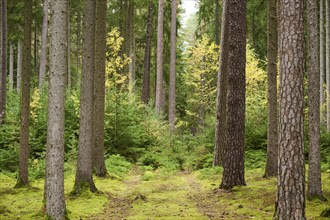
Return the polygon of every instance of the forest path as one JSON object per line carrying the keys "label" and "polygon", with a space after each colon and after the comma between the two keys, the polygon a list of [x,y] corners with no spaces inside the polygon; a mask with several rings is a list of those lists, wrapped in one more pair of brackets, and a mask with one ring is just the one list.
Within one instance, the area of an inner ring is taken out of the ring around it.
{"label": "forest path", "polygon": [[203,190],[200,184],[194,175],[190,173],[182,172],[168,174],[164,173],[150,172],[146,171],[143,175],[132,175],[126,180],[124,188],[112,194],[108,193],[109,202],[108,205],[102,214],[91,217],[90,219],[98,220],[103,219],[112,219],[116,220],[123,219],[131,220],[162,219],[176,220],[183,219],[199,220],[210,219],[221,219],[217,214],[218,211],[215,206],[211,204],[214,200],[209,192]]}

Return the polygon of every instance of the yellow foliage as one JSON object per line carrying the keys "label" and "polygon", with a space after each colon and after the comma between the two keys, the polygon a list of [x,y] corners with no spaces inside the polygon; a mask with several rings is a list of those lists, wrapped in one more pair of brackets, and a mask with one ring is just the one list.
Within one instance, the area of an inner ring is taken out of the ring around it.
{"label": "yellow foliage", "polygon": [[108,47],[107,53],[106,72],[107,76],[106,83],[106,88],[112,88],[117,87],[121,88],[126,84],[128,76],[128,72],[124,72],[125,67],[131,62],[130,58],[125,54],[121,54],[122,47],[124,40],[124,39],[120,34],[118,28],[113,28],[111,32],[108,34],[107,43],[107,49]]}
{"label": "yellow foliage", "polygon": [[42,108],[41,104],[40,103],[40,96],[39,89],[36,88],[33,92],[31,99],[30,108],[30,115],[32,120],[35,120],[37,117],[37,111]]}
{"label": "yellow foliage", "polygon": [[210,40],[205,34],[201,40],[197,42],[197,44],[189,49],[189,56],[186,61],[187,63],[187,68],[183,77],[188,90],[190,94],[191,94],[187,100],[188,105],[186,111],[187,115],[192,118],[192,121],[196,121],[196,117],[200,117],[199,112],[201,107],[209,110],[215,107],[216,85],[216,80],[218,69],[219,50],[217,45],[213,42],[210,42]]}

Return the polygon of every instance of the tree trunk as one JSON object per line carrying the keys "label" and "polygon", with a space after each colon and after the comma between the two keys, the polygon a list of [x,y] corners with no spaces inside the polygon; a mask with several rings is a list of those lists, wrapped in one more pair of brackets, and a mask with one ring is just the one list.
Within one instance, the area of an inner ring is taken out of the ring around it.
{"label": "tree trunk", "polygon": [[22,41],[20,40],[18,41],[17,52],[17,76],[16,87],[18,94],[21,90],[22,73],[22,60],[23,56],[22,58],[23,53],[22,52],[23,48]]}
{"label": "tree trunk", "polygon": [[81,82],[81,15],[80,11],[78,11],[77,16],[77,48],[77,68],[78,72],[77,87],[79,87]]}
{"label": "tree trunk", "polygon": [[0,126],[3,122],[5,117],[6,103],[6,85],[7,65],[7,1],[5,0],[1,0],[1,69],[0,90]]}
{"label": "tree trunk", "polygon": [[216,45],[220,46],[220,31],[221,33],[220,28],[220,7],[219,0],[215,0],[215,41]]}
{"label": "tree trunk", "polygon": [[304,126],[304,117],[303,113],[304,105],[304,34],[303,11],[303,0],[299,0],[291,1],[281,0],[280,9],[280,43],[279,47],[280,63],[280,130],[279,153],[279,165],[277,187],[276,211],[274,219],[297,219],[301,220],[306,219],[305,214],[305,181],[304,176],[305,172],[304,165],[304,138],[303,134]]}
{"label": "tree trunk", "polygon": [[177,4],[177,0],[172,0],[172,5],[171,24],[171,28],[170,49],[170,75],[169,96],[169,116],[168,114],[169,120],[170,130],[173,131],[175,130],[176,100],[176,38],[177,28],[176,24],[177,20],[177,9],[178,5]]}
{"label": "tree trunk", "polygon": [[309,166],[308,173],[308,197],[311,198],[316,197],[322,200],[325,198],[322,194],[321,175],[320,152],[320,94],[319,87],[320,89],[319,61],[318,57],[319,55],[319,51],[317,46],[318,42],[318,21],[317,17],[318,13],[317,1],[308,0],[307,3],[307,14],[308,28],[307,32],[308,36],[308,55],[307,59],[308,91],[308,104],[309,138],[309,157],[308,162]]}
{"label": "tree trunk", "polygon": [[93,96],[94,92],[93,85],[94,81],[95,43],[95,11],[96,1],[92,0],[84,0],[84,13],[83,48],[82,77],[80,105],[80,121],[79,140],[78,151],[77,166],[74,190],[76,194],[80,194],[87,185],[90,189],[93,193],[97,190],[94,183],[92,173],[92,156],[93,150],[92,146],[93,142]]}
{"label": "tree trunk", "polygon": [[1,86],[2,80],[2,74],[1,76],[2,70],[2,39],[1,41],[2,37],[2,20],[3,22],[2,17],[2,0],[0,0],[0,19],[1,17],[0,24],[0,92],[2,87],[2,84]]}
{"label": "tree trunk", "polygon": [[42,91],[45,78],[46,69],[47,59],[47,40],[48,22],[48,11],[49,5],[48,0],[44,0],[43,11],[43,20],[42,29],[41,44],[40,59],[39,78],[39,90]]}
{"label": "tree trunk", "polygon": [[219,68],[217,80],[217,90],[216,113],[216,119],[215,138],[214,155],[213,166],[220,166],[222,163],[224,145],[226,144],[227,117],[227,90],[228,68],[228,52],[229,54],[228,47],[228,37],[229,32],[228,27],[229,23],[228,0],[223,1],[222,26],[221,30],[220,57]]}
{"label": "tree trunk", "polygon": [[107,172],[105,164],[104,155],[104,126],[105,104],[105,88],[106,66],[106,35],[107,31],[106,28],[107,6],[107,0],[100,0],[96,2],[96,18],[95,49],[96,53],[95,60],[95,68],[94,91],[94,107],[93,111],[94,121],[94,142],[93,151],[94,155],[93,160],[93,166],[96,172],[96,175],[102,177],[106,176]]}
{"label": "tree trunk", "polygon": [[29,126],[30,104],[30,85],[32,72],[31,59],[31,51],[32,19],[32,0],[25,0],[24,11],[24,22],[25,20],[24,29],[23,54],[22,63],[22,84],[21,107],[21,117],[20,140],[19,163],[19,169],[18,178],[16,186],[18,187],[28,185],[28,166],[29,132]]}
{"label": "tree trunk", "polygon": [[151,49],[152,29],[152,24],[153,8],[153,4],[151,0],[149,1],[148,10],[147,27],[146,40],[146,44],[144,58],[144,72],[143,77],[142,94],[141,98],[144,103],[148,104],[150,96],[150,68],[151,62],[150,64],[151,54]]}
{"label": "tree trunk", "polygon": [[71,72],[71,33],[70,28],[71,30],[70,19],[70,12],[69,3],[67,6],[68,17],[67,15],[67,32],[66,32],[68,36],[67,37],[68,41],[67,42],[68,45],[67,50],[67,64],[68,62],[67,71],[67,88],[70,89],[71,89],[71,84],[72,86],[71,79],[72,81]]}
{"label": "tree trunk", "polygon": [[67,70],[67,45],[68,41],[67,36],[67,0],[61,1],[51,1],[50,8],[52,16],[50,22],[50,67],[48,116],[48,121],[46,159],[45,188],[46,212],[47,216],[51,219],[64,219],[66,213],[64,189],[64,155],[65,105],[65,77]]}
{"label": "tree trunk", "polygon": [[13,91],[14,81],[14,49],[13,44],[10,44],[10,49],[9,66],[9,91]]}
{"label": "tree trunk", "polygon": [[246,0],[234,1],[227,1],[228,7],[229,21],[228,28],[229,32],[228,43],[228,49],[230,48],[228,56],[228,89],[227,132],[227,140],[224,148],[223,163],[223,169],[224,167],[222,182],[219,188],[226,189],[230,189],[235,186],[240,185],[245,185],[244,170],[244,150],[245,114],[245,93],[246,89],[245,78],[246,48]]}
{"label": "tree trunk", "polygon": [[[34,70],[34,74],[38,75],[38,37],[36,24],[35,23],[34,38],[33,37],[34,45],[34,52],[33,50],[34,56],[34,67],[33,65]],[[36,18],[34,22],[36,23]]]}
{"label": "tree trunk", "polygon": [[164,0],[159,0],[158,12],[158,16],[157,37],[157,70],[156,97],[155,104],[156,112],[157,116],[160,116],[161,112],[162,103],[163,83],[163,30],[164,10]]}
{"label": "tree trunk", "polygon": [[327,130],[329,133],[330,129],[330,88],[330,2],[328,1],[326,1],[326,72],[327,90]]}
{"label": "tree trunk", "polygon": [[277,18],[277,0],[268,0],[268,32],[267,55],[267,68],[268,90],[268,132],[267,137],[268,141],[267,148],[267,159],[266,164],[265,177],[277,176],[278,166],[278,110],[277,87],[277,67],[278,45],[278,33],[277,29],[278,25]]}
{"label": "tree trunk", "polygon": [[131,60],[131,61],[129,64],[129,88],[131,93],[134,92],[135,80],[136,77],[135,74],[135,32],[134,24],[135,8],[134,1],[132,0],[129,2],[128,3],[128,25],[129,49],[129,56]]}
{"label": "tree trunk", "polygon": [[324,125],[325,125],[326,117],[326,110],[322,107],[325,107],[326,106],[324,90],[324,86],[325,70],[324,43],[324,1],[322,0],[320,0],[320,24],[320,55],[319,53],[320,59],[320,103],[321,109],[322,111],[320,116],[321,124]]}

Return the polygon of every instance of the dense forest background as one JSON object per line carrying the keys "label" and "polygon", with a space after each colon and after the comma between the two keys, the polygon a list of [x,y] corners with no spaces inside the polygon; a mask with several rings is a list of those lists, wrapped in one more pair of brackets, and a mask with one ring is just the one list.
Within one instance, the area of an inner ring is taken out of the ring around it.
{"label": "dense forest background", "polygon": [[[34,207],[41,209],[43,178],[53,171],[46,169],[46,160],[51,134],[56,134],[57,122],[63,116],[54,114],[50,120],[50,101],[63,90],[64,104],[63,154],[53,155],[64,160],[63,174],[66,182],[65,191],[71,213],[65,214],[73,219],[88,218],[101,212],[108,200],[125,207],[124,201],[118,201],[110,196],[89,194],[76,198],[84,189],[83,185],[79,185],[79,175],[83,176],[80,182],[86,182],[90,191],[114,192],[124,190],[127,179],[134,182],[131,177],[140,176],[151,190],[156,180],[169,181],[177,188],[184,184],[177,173],[192,173],[199,178],[200,184],[209,190],[219,185],[224,168],[215,164],[218,126],[217,117],[220,85],[218,73],[222,65],[220,55],[222,50],[225,1],[196,0],[197,13],[193,14],[183,22],[184,9],[180,0],[165,0],[163,4],[163,33],[159,32],[160,0],[113,0],[97,2],[85,0],[66,1],[14,0],[1,0],[1,81],[0,150],[0,179],[5,185],[0,184],[0,196],[12,201],[11,194],[20,199],[38,195],[40,204],[32,202]],[[266,167],[269,136],[270,116],[278,126],[278,114],[269,116],[269,107],[277,112],[278,106],[269,106],[269,52],[271,47],[267,44],[270,30],[274,29],[277,36],[277,24],[269,26],[270,3],[279,1],[251,0],[246,3],[246,28],[245,105],[243,164],[247,174],[246,185],[265,185],[266,196],[273,195],[267,210],[247,214],[262,219],[272,217],[277,173],[277,160],[275,173],[268,173]],[[315,47],[320,48],[321,72],[320,80],[322,89],[317,90],[321,98],[320,104],[319,161],[323,187],[322,200],[330,196],[329,182],[330,160],[330,100],[327,95],[330,91],[329,74],[329,34],[329,0],[316,5],[318,34]],[[306,67],[303,77],[305,90],[304,97],[303,145],[305,162],[309,163],[309,145],[311,137],[309,131],[308,76]],[[25,219],[43,218],[43,214],[33,212],[21,213],[4,201],[0,201],[0,218],[11,219],[20,215]],[[234,187],[234,192],[246,194],[239,197],[245,200],[231,205],[246,211],[241,213],[230,209],[229,220],[244,215],[255,208],[249,206],[249,190]],[[314,219],[329,207],[329,203],[317,200],[308,204],[312,211],[307,214]],[[53,82],[56,62],[54,57],[62,57],[61,79]],[[84,211],[79,209],[78,199],[96,204],[97,210]],[[280,78],[275,69],[275,103],[280,99],[279,90]],[[134,199],[142,200],[147,193],[139,186],[133,194]],[[93,219],[120,219],[124,214],[107,214]],[[65,41],[57,41],[50,37],[60,30]],[[192,201],[206,200],[217,203],[211,195],[207,197],[194,197]],[[31,185],[26,192],[10,189],[15,186]],[[58,9],[67,15],[51,22]],[[94,12],[94,19],[88,15],[88,3]],[[233,198],[225,194],[223,198],[228,204]],[[307,43],[310,30],[306,28],[304,35]],[[203,214],[209,218],[218,219],[219,215]],[[64,30],[56,29],[56,21],[58,26],[65,26]],[[274,66],[279,66],[276,53]],[[84,168],[90,162],[90,172]],[[309,58],[303,60],[308,67]],[[274,179],[262,179],[263,175]],[[86,74],[91,68],[94,73]],[[94,185],[92,171],[96,180]],[[163,49],[159,51],[161,41]],[[196,194],[204,195],[200,190]],[[161,55],[162,63],[158,63]]]}

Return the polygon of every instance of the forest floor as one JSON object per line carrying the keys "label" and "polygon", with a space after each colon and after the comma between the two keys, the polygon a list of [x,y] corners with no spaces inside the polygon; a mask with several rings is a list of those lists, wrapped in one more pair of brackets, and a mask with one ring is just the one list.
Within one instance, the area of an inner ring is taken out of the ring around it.
{"label": "forest floor", "polygon": [[[129,220],[164,219],[174,220],[181,219],[195,220],[212,219],[271,219],[274,211],[276,184],[276,178],[263,179],[261,169],[251,170],[246,171],[246,180],[247,186],[236,187],[230,192],[216,190],[222,177],[217,169],[207,169],[191,172],[157,170],[159,171],[144,171],[135,166],[127,177],[122,180],[110,178],[94,178],[100,193],[94,194],[87,192],[78,197],[69,196],[73,186],[74,171],[66,172],[65,186],[67,211],[69,219],[85,219],[98,220],[107,219],[120,220],[125,219]],[[31,187],[20,189],[14,189],[15,178],[0,173],[0,219],[44,219],[42,206],[43,192],[43,179],[31,182]],[[307,219],[327,219],[319,217],[321,212],[330,206],[330,202],[313,201],[307,201],[306,208]],[[323,173],[323,189],[326,197],[330,199],[330,173]]]}

